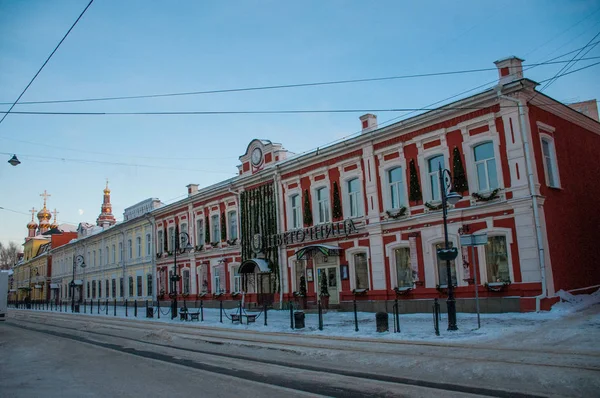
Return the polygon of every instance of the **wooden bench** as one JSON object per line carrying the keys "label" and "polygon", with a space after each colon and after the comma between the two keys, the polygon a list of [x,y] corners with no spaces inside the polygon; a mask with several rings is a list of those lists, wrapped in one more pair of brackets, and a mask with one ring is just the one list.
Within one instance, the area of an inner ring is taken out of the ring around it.
{"label": "wooden bench", "polygon": [[193,320],[199,321],[199,318],[200,312],[196,312],[194,313],[189,313],[190,319],[190,321],[195,321]]}

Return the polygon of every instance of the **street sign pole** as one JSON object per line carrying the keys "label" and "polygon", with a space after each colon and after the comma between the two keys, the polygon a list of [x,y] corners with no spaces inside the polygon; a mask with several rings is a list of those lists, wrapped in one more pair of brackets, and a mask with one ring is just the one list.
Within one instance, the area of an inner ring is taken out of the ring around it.
{"label": "street sign pole", "polygon": [[474,248],[475,246],[479,246],[487,244],[487,233],[476,235],[462,235],[460,238],[460,243],[462,246],[466,246],[470,247],[471,251],[471,255],[473,264],[473,272],[475,288],[475,294],[476,306],[478,329],[482,328],[481,327],[480,316],[480,307],[478,291],[478,269],[476,263]]}

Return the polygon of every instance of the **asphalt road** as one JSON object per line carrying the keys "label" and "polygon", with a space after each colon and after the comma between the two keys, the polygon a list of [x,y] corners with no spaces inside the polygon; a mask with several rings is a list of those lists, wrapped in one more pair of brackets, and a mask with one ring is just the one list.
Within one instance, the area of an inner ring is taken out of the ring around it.
{"label": "asphalt road", "polygon": [[185,395],[227,397],[316,396],[423,397],[494,396],[501,397],[554,396],[591,396],[599,390],[600,356],[593,354],[569,355],[552,349],[535,351],[527,348],[493,348],[412,344],[384,344],[372,342],[290,336],[286,334],[242,333],[181,325],[166,327],[149,322],[87,317],[81,315],[37,313],[15,310],[8,321],[0,325],[0,397],[77,396],[181,396]]}

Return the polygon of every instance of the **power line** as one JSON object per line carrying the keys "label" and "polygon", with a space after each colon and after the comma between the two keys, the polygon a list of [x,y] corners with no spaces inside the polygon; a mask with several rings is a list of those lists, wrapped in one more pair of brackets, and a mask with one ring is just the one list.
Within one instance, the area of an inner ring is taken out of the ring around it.
{"label": "power line", "polygon": [[[50,115],[73,116],[130,116],[134,115],[139,116],[158,116],[181,115],[224,115],[247,114],[251,115],[258,114],[287,114],[342,113],[381,112],[397,112],[420,111],[428,111],[440,109],[440,107],[423,107],[421,108],[398,108],[376,109],[338,109],[316,110],[259,110],[253,111],[249,110],[233,111],[159,111],[137,112],[59,112],[51,111],[47,112],[43,111],[19,111],[11,113],[26,115]],[[543,80],[537,83],[550,81],[600,64],[600,61],[595,63]],[[482,107],[461,107],[444,107],[445,110],[477,110]]]}
{"label": "power line", "polygon": [[[332,85],[349,84],[357,83],[406,79],[431,77],[483,72],[498,70],[494,67],[492,68],[485,68],[465,70],[440,72],[406,75],[368,78],[328,81],[278,85],[249,87],[200,91],[169,93],[141,95],[87,98],[77,99],[57,100],[35,101],[27,101],[19,103],[19,105],[46,104],[68,103],[91,102],[153,98],[187,96],[226,93],[254,91],[283,89]],[[542,63],[524,65],[530,67],[555,64],[566,63],[570,61],[553,61]],[[591,57],[584,60],[591,60],[600,58],[600,57]],[[6,105],[9,103],[0,103],[0,105]]]}
{"label": "power line", "polygon": [[76,25],[93,2],[95,0],[91,0],[79,16],[66,33],[54,49],[25,88],[14,102],[9,109],[0,120],[0,125],[3,121],[15,106],[25,93],[49,61],[54,54]]}

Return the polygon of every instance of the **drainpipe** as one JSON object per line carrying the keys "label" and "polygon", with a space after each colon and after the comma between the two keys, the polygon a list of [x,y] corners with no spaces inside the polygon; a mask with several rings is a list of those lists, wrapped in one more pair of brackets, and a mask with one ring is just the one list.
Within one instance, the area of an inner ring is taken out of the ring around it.
{"label": "drainpipe", "polygon": [[535,297],[536,301],[536,311],[539,312],[541,308],[541,299],[547,297],[546,269],[545,264],[544,245],[540,220],[538,205],[538,198],[535,189],[533,170],[533,166],[531,158],[529,138],[529,125],[526,121],[524,109],[526,105],[522,100],[506,96],[501,94],[501,86],[496,87],[498,98],[507,100],[516,103],[519,111],[519,122],[522,141],[523,139],[524,153],[528,178],[528,182],[532,203],[537,244],[541,275],[542,293]]}
{"label": "drainpipe", "polygon": [[152,301],[155,301],[157,299],[156,295],[156,291],[158,287],[156,283],[156,251],[155,232],[154,234],[155,228],[154,221],[153,217],[148,214],[145,214],[146,221],[150,222],[151,230],[151,249],[150,253],[151,257],[151,265],[152,279],[153,283],[151,295],[152,297]]}
{"label": "drainpipe", "polygon": [[[280,179],[279,165],[275,165],[274,182],[274,190],[276,213],[277,215],[276,220],[277,232],[281,231],[280,211],[283,207],[280,202],[279,187],[280,182],[281,178]],[[279,298],[281,307],[283,310],[283,284],[284,276],[287,280],[287,273],[283,273],[287,270],[283,265],[284,261],[283,260],[284,256],[281,255],[284,250],[278,246],[280,262],[279,260],[280,290]],[[286,259],[286,265],[287,263],[287,257]]]}

